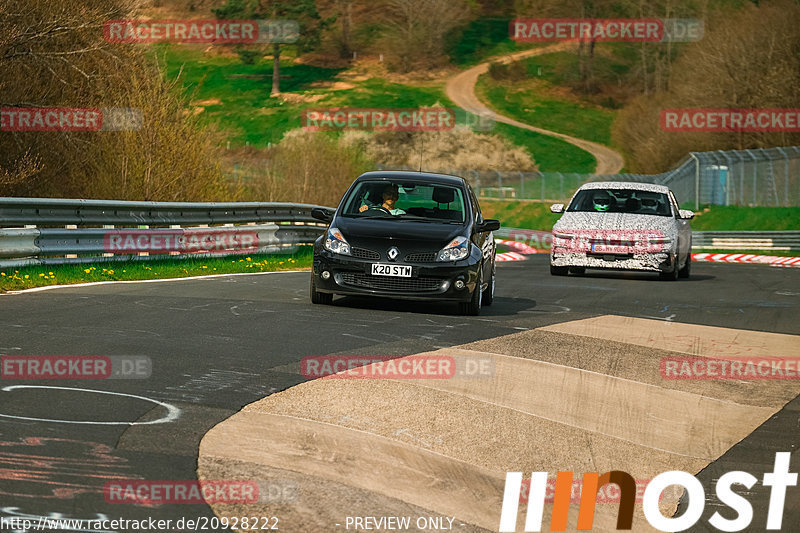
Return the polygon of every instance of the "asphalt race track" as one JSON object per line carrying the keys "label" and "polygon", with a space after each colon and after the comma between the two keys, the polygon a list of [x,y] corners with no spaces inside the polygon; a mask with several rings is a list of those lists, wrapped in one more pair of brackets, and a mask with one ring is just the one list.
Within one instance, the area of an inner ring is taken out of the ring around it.
{"label": "asphalt race track", "polygon": [[[308,299],[308,272],[241,275],[181,281],[95,285],[0,296],[0,355],[69,355],[148,356],[153,362],[152,376],[142,380],[1,380],[0,389],[0,516],[59,516],[93,520],[100,516],[136,519],[214,516],[207,505],[143,506],[106,503],[101,490],[109,479],[196,480],[199,442],[208,431],[246,405],[305,381],[293,368],[304,356],[333,354],[404,355],[433,351],[559,324],[608,315],[800,336],[800,270],[765,266],[694,263],[691,279],[667,283],[650,274],[588,272],[585,276],[550,277],[545,253],[519,262],[499,263],[496,300],[477,317],[456,316],[454,306],[338,297],[333,306],[313,306]],[[770,472],[775,451],[794,451],[800,443],[797,400],[791,402],[698,477],[709,484],[718,465],[723,472],[743,463],[752,465],[755,476]],[[789,487],[784,524],[800,525],[800,489]],[[755,490],[754,508],[766,507],[766,495]],[[282,531],[300,531],[286,524]],[[156,402],[173,406],[173,412]],[[800,470],[795,460],[792,471]]]}

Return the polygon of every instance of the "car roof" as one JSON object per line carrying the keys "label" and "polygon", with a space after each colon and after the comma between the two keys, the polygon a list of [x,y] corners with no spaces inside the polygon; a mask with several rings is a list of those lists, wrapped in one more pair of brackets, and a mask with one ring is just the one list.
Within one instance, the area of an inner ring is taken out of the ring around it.
{"label": "car roof", "polygon": [[404,171],[369,171],[359,176],[355,181],[374,180],[404,180],[418,182],[416,183],[425,182],[435,184],[458,186],[463,186],[467,183],[462,177],[444,174],[424,172]]}
{"label": "car roof", "polygon": [[667,186],[658,184],[637,182],[617,182],[608,181],[604,182],[592,182],[586,183],[579,188],[579,190],[590,189],[615,189],[638,190],[663,193],[665,194],[669,192],[669,188]]}

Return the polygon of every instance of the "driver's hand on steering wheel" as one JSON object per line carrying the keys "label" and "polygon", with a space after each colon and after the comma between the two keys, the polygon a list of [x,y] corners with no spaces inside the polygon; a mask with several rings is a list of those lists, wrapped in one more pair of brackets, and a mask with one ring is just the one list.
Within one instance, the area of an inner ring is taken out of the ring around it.
{"label": "driver's hand on steering wheel", "polygon": [[363,212],[370,208],[369,207],[369,206],[365,204],[359,208],[359,212]]}

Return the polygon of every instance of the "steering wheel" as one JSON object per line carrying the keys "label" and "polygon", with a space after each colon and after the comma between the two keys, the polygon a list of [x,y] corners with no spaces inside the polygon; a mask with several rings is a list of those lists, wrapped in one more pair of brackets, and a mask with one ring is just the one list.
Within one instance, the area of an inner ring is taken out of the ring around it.
{"label": "steering wheel", "polygon": [[376,211],[391,215],[391,212],[386,208],[382,205],[377,205],[379,206],[371,206],[366,210],[367,212],[372,211]]}

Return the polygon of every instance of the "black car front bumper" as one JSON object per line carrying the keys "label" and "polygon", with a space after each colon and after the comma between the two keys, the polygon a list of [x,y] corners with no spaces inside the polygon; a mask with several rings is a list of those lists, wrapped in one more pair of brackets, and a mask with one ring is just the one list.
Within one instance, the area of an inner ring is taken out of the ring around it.
{"label": "black car front bumper", "polygon": [[[313,275],[315,279],[315,288],[318,292],[343,295],[366,296],[375,296],[398,299],[463,302],[469,301],[478,282],[481,257],[472,255],[464,260],[452,262],[431,262],[427,263],[397,262],[412,267],[412,276],[408,278],[381,276],[372,276],[371,265],[375,263],[388,263],[384,260],[368,260],[332,253],[317,245],[314,252],[313,263]],[[458,280],[464,281],[464,289],[455,288]],[[330,274],[326,280],[323,276],[323,271]]]}

